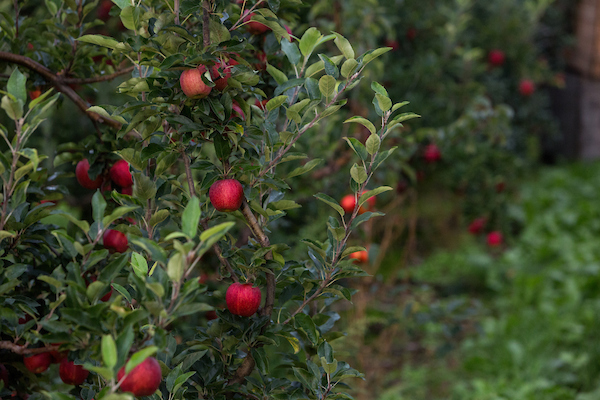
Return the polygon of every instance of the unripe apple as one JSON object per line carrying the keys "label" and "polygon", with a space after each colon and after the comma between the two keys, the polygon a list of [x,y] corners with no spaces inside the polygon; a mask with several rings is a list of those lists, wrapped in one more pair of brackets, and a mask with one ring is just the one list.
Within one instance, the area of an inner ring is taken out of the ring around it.
{"label": "unripe apple", "polygon": [[219,211],[226,212],[230,212],[238,210],[240,207],[244,198],[243,188],[240,182],[234,179],[223,179],[212,184],[209,190],[209,198],[212,205]]}
{"label": "unripe apple", "polygon": [[226,292],[226,304],[228,309],[232,314],[247,317],[253,315],[259,308],[261,301],[261,292],[258,287],[254,287],[249,283],[241,284],[243,283],[236,282],[229,286]]}
{"label": "unripe apple", "polygon": [[222,91],[226,88],[228,84],[228,80],[231,76],[231,70],[234,65],[238,65],[237,61],[233,59],[228,60],[230,61],[221,61],[214,65],[211,69],[211,74],[217,90]]}
{"label": "unripe apple", "polygon": [[432,143],[432,144],[427,145],[424,150],[423,156],[426,162],[429,163],[434,163],[440,160],[441,158],[441,153],[437,145]]}
{"label": "unripe apple", "polygon": [[76,365],[73,361],[70,361],[66,358],[61,361],[59,368],[59,375],[62,381],[67,384],[74,385],[81,385],[85,381],[89,374],[89,371],[85,369],[80,365]]}
{"label": "unripe apple", "polygon": [[363,251],[359,251],[351,253],[349,257],[355,260],[354,263],[358,264],[361,263],[367,263],[368,261],[368,252],[365,250],[361,250]]}
{"label": "unripe apple", "polygon": [[27,369],[32,372],[37,374],[46,371],[53,360],[48,352],[43,352],[45,353],[40,353],[29,356],[24,357],[23,361]]}
{"label": "unripe apple", "polygon": [[487,222],[486,218],[481,217],[473,220],[469,226],[468,229],[469,232],[474,235],[481,233],[485,227],[485,226]]}
{"label": "unripe apple", "polygon": [[495,247],[500,246],[503,242],[503,236],[501,232],[499,231],[493,231],[487,234],[487,244],[491,247]]}
{"label": "unripe apple", "polygon": [[104,247],[110,251],[111,253],[116,252],[122,253],[128,250],[128,242],[127,238],[125,234],[119,231],[111,229],[107,229],[103,236],[103,241]]}
{"label": "unripe apple", "polygon": [[493,67],[500,66],[504,63],[505,59],[505,54],[502,50],[496,49],[492,49],[488,54],[488,63]]}
{"label": "unripe apple", "polygon": [[535,91],[535,84],[532,80],[528,79],[524,79],[520,81],[519,87],[519,91],[522,96],[528,97],[532,95]]}
{"label": "unripe apple", "polygon": [[243,20],[245,24],[246,28],[248,32],[254,35],[259,35],[271,30],[271,28],[257,21],[250,20],[252,19],[252,17],[256,14],[253,12],[245,16]]}
{"label": "unripe apple", "polygon": [[133,181],[128,162],[122,159],[115,162],[109,171],[109,175],[112,181],[116,184],[122,188],[130,187],[133,185]]}
{"label": "unripe apple", "polygon": [[77,163],[75,172],[77,180],[81,186],[88,189],[95,190],[101,187],[103,181],[103,177],[101,175],[97,176],[95,180],[91,180],[88,173],[90,167],[88,159],[83,159]]}
{"label": "unripe apple", "polygon": [[155,393],[160,385],[162,378],[162,372],[158,361],[152,357],[148,357],[141,363],[131,370],[126,376],[125,375],[125,367],[122,367],[118,372],[117,379],[120,381],[125,376],[125,378],[120,387],[123,392],[131,392],[135,397],[149,396]]}
{"label": "unripe apple", "polygon": [[207,85],[202,79],[202,75],[206,72],[206,67],[203,65],[201,65],[196,68],[185,70],[181,73],[180,78],[180,85],[182,90],[187,97],[199,98],[203,98],[207,96],[212,91],[212,87]]}

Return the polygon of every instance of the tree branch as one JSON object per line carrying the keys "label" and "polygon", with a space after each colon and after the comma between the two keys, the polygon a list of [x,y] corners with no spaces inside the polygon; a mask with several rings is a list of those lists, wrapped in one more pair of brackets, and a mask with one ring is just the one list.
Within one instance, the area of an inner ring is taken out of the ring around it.
{"label": "tree branch", "polygon": [[61,92],[67,96],[72,101],[95,123],[101,123],[109,126],[115,129],[120,129],[121,125],[118,121],[113,120],[109,118],[105,118],[96,113],[87,111],[89,105],[71,88],[67,84],[63,78],[41,64],[27,57],[7,52],[0,51],[0,61],[7,61],[11,63],[23,66],[37,73],[43,77],[55,87],[57,91]]}
{"label": "tree branch", "polygon": [[26,355],[43,353],[53,351],[59,350],[59,345],[55,345],[39,348],[28,348],[25,346],[19,345],[9,341],[0,341],[0,349],[5,349],[17,354],[22,355]]}
{"label": "tree branch", "polygon": [[203,0],[202,9],[203,7],[203,43],[204,47],[206,47],[210,46],[210,26],[209,9],[210,5],[208,0]]}

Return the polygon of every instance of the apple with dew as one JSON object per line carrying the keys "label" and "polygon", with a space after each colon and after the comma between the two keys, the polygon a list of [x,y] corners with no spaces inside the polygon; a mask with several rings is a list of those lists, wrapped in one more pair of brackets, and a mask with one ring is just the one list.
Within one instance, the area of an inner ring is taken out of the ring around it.
{"label": "apple with dew", "polygon": [[424,150],[423,156],[426,162],[429,163],[434,163],[440,160],[441,158],[441,152],[437,146],[437,145],[433,143],[428,145],[427,145]]}
{"label": "apple with dew", "polygon": [[88,172],[90,167],[89,161],[86,159],[82,159],[84,160],[79,161],[77,165],[75,170],[76,178],[80,185],[86,189],[95,190],[101,187],[103,182],[103,179],[102,175],[97,176],[93,181],[89,176]]}
{"label": "apple with dew", "polygon": [[487,244],[491,247],[495,247],[500,246],[503,242],[503,236],[501,232],[499,231],[493,231],[488,233],[487,238]]}
{"label": "apple with dew", "polygon": [[52,358],[49,352],[43,352],[45,353],[40,353],[29,356],[24,357],[23,360],[25,367],[30,371],[37,374],[46,371],[52,362]]}
{"label": "apple with dew", "polygon": [[88,370],[84,369],[82,365],[76,365],[73,361],[69,361],[66,357],[61,362],[59,368],[59,375],[62,381],[67,384],[74,385],[81,385],[85,381],[89,374]]}
{"label": "apple with dew", "polygon": [[132,187],[133,183],[132,175],[130,171],[130,166],[128,162],[122,159],[115,162],[109,171],[109,175],[112,181],[117,185],[123,188]]}
{"label": "apple with dew", "polygon": [[488,63],[493,67],[495,67],[503,65],[505,60],[505,53],[501,50],[497,49],[493,49],[489,51],[488,56]]}
{"label": "apple with dew", "polygon": [[486,218],[481,217],[473,220],[469,226],[468,229],[469,232],[474,235],[481,233],[485,227],[485,226],[487,222]]}
{"label": "apple with dew", "polygon": [[241,284],[243,283],[236,282],[229,286],[226,292],[226,304],[228,309],[232,314],[247,317],[253,315],[259,308],[261,301],[261,292],[259,288],[253,286],[249,283]]}
{"label": "apple with dew", "polygon": [[222,91],[226,88],[228,84],[228,80],[231,76],[231,70],[234,66],[239,64],[235,59],[229,59],[229,61],[224,61],[222,60],[216,64],[211,68],[211,72],[215,86],[216,90]]}
{"label": "apple with dew", "polygon": [[148,357],[141,363],[135,367],[127,374],[125,374],[125,367],[122,367],[118,372],[117,379],[122,382],[120,386],[121,390],[125,392],[131,392],[135,397],[146,396],[150,396],[156,392],[162,380],[162,372],[158,361],[152,357]]}
{"label": "apple with dew", "polygon": [[223,179],[212,184],[209,190],[209,198],[212,205],[219,211],[226,212],[230,212],[238,210],[240,207],[244,198],[243,188],[240,182],[235,179]]}
{"label": "apple with dew", "polygon": [[122,253],[128,250],[128,242],[127,238],[125,234],[119,231],[111,229],[107,229],[103,236],[103,246],[107,249],[112,253],[117,252]]}
{"label": "apple with dew", "polygon": [[253,12],[246,15],[243,20],[244,23],[248,32],[254,35],[259,35],[271,30],[271,28],[264,24],[260,22],[252,20],[252,17],[256,14]]}
{"label": "apple with dew", "polygon": [[204,98],[211,92],[212,88],[203,81],[202,76],[206,73],[207,69],[204,65],[201,65],[196,68],[185,70],[180,74],[180,86],[185,95],[190,98]]}
{"label": "apple with dew", "polygon": [[532,80],[528,79],[524,79],[520,81],[519,86],[519,91],[522,96],[527,97],[531,96],[535,91],[535,84]]}
{"label": "apple with dew", "polygon": [[357,264],[367,263],[368,261],[368,252],[365,250],[361,250],[363,251],[359,251],[351,253],[349,257],[350,259],[354,259],[354,263]]}

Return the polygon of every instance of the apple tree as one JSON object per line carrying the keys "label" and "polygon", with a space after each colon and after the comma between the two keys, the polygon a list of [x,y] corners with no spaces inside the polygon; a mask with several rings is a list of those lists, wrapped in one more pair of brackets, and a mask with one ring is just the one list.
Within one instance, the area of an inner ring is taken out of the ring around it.
{"label": "apple tree", "polygon": [[[382,85],[371,82],[374,121],[361,116],[344,118],[347,124],[359,124],[370,133],[365,141],[339,136],[354,154],[346,176],[353,203],[342,207],[326,186],[308,200],[329,210],[324,241],[309,236],[279,242],[277,232],[286,229],[286,214],[302,205],[290,199],[299,178],[319,164],[306,139],[318,134],[318,125],[343,112],[348,93],[360,82],[370,62],[391,49],[385,47],[359,53],[341,33],[322,33],[314,27],[291,33],[286,24],[302,4],[299,0],[124,1],[49,0],[17,2],[2,9],[0,62],[7,79],[2,94],[0,232],[0,396],[13,394],[31,399],[128,399],[146,396],[157,398],[264,399],[350,398],[345,389],[361,373],[336,357],[335,340],[343,334],[335,329],[337,302],[350,300],[353,293],[343,281],[365,274],[349,256],[365,249],[348,242],[359,225],[383,213],[363,210],[372,197],[391,189],[387,186],[369,187],[372,176],[394,152],[387,140],[403,122],[418,116],[405,110],[406,102],[394,103]],[[56,146],[56,152],[48,153],[39,132],[57,127],[52,116],[68,103],[74,103],[89,120]],[[81,85],[109,83],[121,79],[114,103],[91,104],[81,96]],[[80,199],[69,196],[77,181]],[[304,258],[290,257],[303,248]]]}

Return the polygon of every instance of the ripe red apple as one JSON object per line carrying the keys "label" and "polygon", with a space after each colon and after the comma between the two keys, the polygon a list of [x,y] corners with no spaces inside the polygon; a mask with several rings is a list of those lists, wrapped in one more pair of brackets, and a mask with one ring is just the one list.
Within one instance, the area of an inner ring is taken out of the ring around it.
{"label": "ripe red apple", "polygon": [[501,232],[499,231],[493,231],[487,234],[487,244],[491,247],[495,247],[500,246],[503,242],[503,236]]}
{"label": "ripe red apple", "polygon": [[488,56],[488,63],[493,67],[500,66],[504,63],[505,59],[505,53],[501,50],[497,49],[493,49],[489,51]]}
{"label": "ripe red apple", "polygon": [[38,87],[36,87],[36,88],[28,93],[31,100],[34,100],[38,98],[42,93],[41,89]]}
{"label": "ripe red apple", "polygon": [[103,177],[101,175],[97,176],[95,180],[91,180],[88,173],[90,167],[88,159],[84,159],[79,161],[76,167],[75,173],[78,182],[83,187],[91,190],[95,190],[101,187],[103,181]]}
{"label": "ripe red apple", "polygon": [[120,193],[122,194],[131,196],[133,193],[133,186],[128,186],[130,187],[126,187],[120,188]]}
{"label": "ripe red apple", "polygon": [[[341,207],[343,208],[346,213],[352,213],[354,209],[356,204],[354,194],[348,194],[343,197],[340,202]],[[376,200],[374,196],[367,199],[366,203],[367,207],[361,205],[357,214],[360,215],[367,211],[372,209],[376,205]]]}
{"label": "ripe red apple", "polygon": [[367,263],[368,261],[368,252],[365,250],[361,250],[363,251],[359,251],[351,253],[349,257],[355,260],[354,263],[356,264],[363,263]]}
{"label": "ripe red apple", "polygon": [[254,21],[250,19],[256,14],[254,12],[249,14],[244,17],[243,21],[245,25],[248,32],[254,35],[260,35],[272,29],[258,21]]}
{"label": "ripe red apple", "polygon": [[52,363],[54,364],[57,363],[61,363],[64,358],[65,360],[68,354],[69,353],[65,350],[66,351],[61,351],[53,350],[54,351],[50,351],[49,353],[52,359]]}
{"label": "ripe red apple", "polygon": [[21,318],[19,318],[18,323],[19,324],[24,324],[29,321],[33,319],[33,317],[31,315],[27,314],[25,314],[25,316]]}
{"label": "ripe red apple", "polygon": [[157,360],[152,357],[148,357],[141,363],[135,367],[125,376],[125,366],[118,371],[117,377],[120,382],[124,376],[126,377],[122,382],[120,387],[123,392],[131,392],[136,397],[153,395],[160,385],[162,378],[162,374],[160,366]]}
{"label": "ripe red apple", "polygon": [[128,242],[127,238],[125,234],[119,231],[111,229],[107,229],[103,236],[104,247],[110,251],[111,253],[116,252],[122,253],[128,250]]}
{"label": "ripe red apple", "polygon": [[196,68],[185,70],[181,73],[180,78],[180,85],[182,90],[187,97],[194,98],[203,98],[207,96],[211,92],[212,88],[206,84],[202,79],[202,75],[206,72],[206,67],[203,65],[201,65]]}
{"label": "ripe red apple", "polygon": [[52,361],[52,358],[48,352],[43,352],[45,353],[40,353],[29,356],[24,357],[23,361],[26,368],[30,371],[34,373],[41,373],[47,370]]}
{"label": "ripe red apple", "polygon": [[231,76],[231,70],[234,65],[238,65],[237,61],[233,59],[228,60],[230,61],[224,61],[222,60],[216,64],[211,68],[211,75],[215,84],[215,88],[220,91],[222,91],[226,88],[228,84],[228,80]]}
{"label": "ripe red apple", "polygon": [[133,185],[133,181],[128,162],[122,159],[115,162],[109,171],[109,175],[112,181],[116,184],[122,188],[130,187]]}
{"label": "ripe red apple", "polygon": [[208,320],[213,320],[218,318],[218,317],[215,310],[210,310],[205,313],[205,318]]}
{"label": "ripe red apple", "polygon": [[73,361],[69,361],[66,357],[61,362],[59,368],[59,375],[62,381],[67,384],[74,385],[81,385],[85,381],[89,374],[89,371],[85,369],[80,365],[76,365]]}
{"label": "ripe red apple", "polygon": [[427,145],[424,150],[423,156],[426,162],[429,163],[434,163],[440,160],[441,158],[441,153],[439,149],[436,144],[432,143],[432,144]]}
{"label": "ripe red apple", "polygon": [[223,179],[212,184],[209,190],[209,198],[212,205],[219,211],[226,212],[230,212],[238,210],[240,207],[244,198],[243,188],[240,182],[234,179]]}
{"label": "ripe red apple", "polygon": [[241,284],[243,283],[236,282],[229,286],[226,292],[226,304],[228,309],[232,314],[247,317],[253,315],[259,308],[261,301],[261,292],[258,287],[254,287],[249,283]]}
{"label": "ripe red apple", "polygon": [[519,91],[522,96],[528,97],[532,95],[535,91],[535,84],[532,80],[528,79],[524,79],[520,81],[519,87]]}
{"label": "ripe red apple", "polygon": [[485,226],[487,222],[486,218],[481,217],[473,220],[469,226],[468,229],[469,232],[474,235],[481,233],[485,227]]}
{"label": "ripe red apple", "polygon": [[97,10],[97,17],[101,20],[106,22],[110,17],[109,13],[114,3],[110,0],[103,0],[100,4]]}

